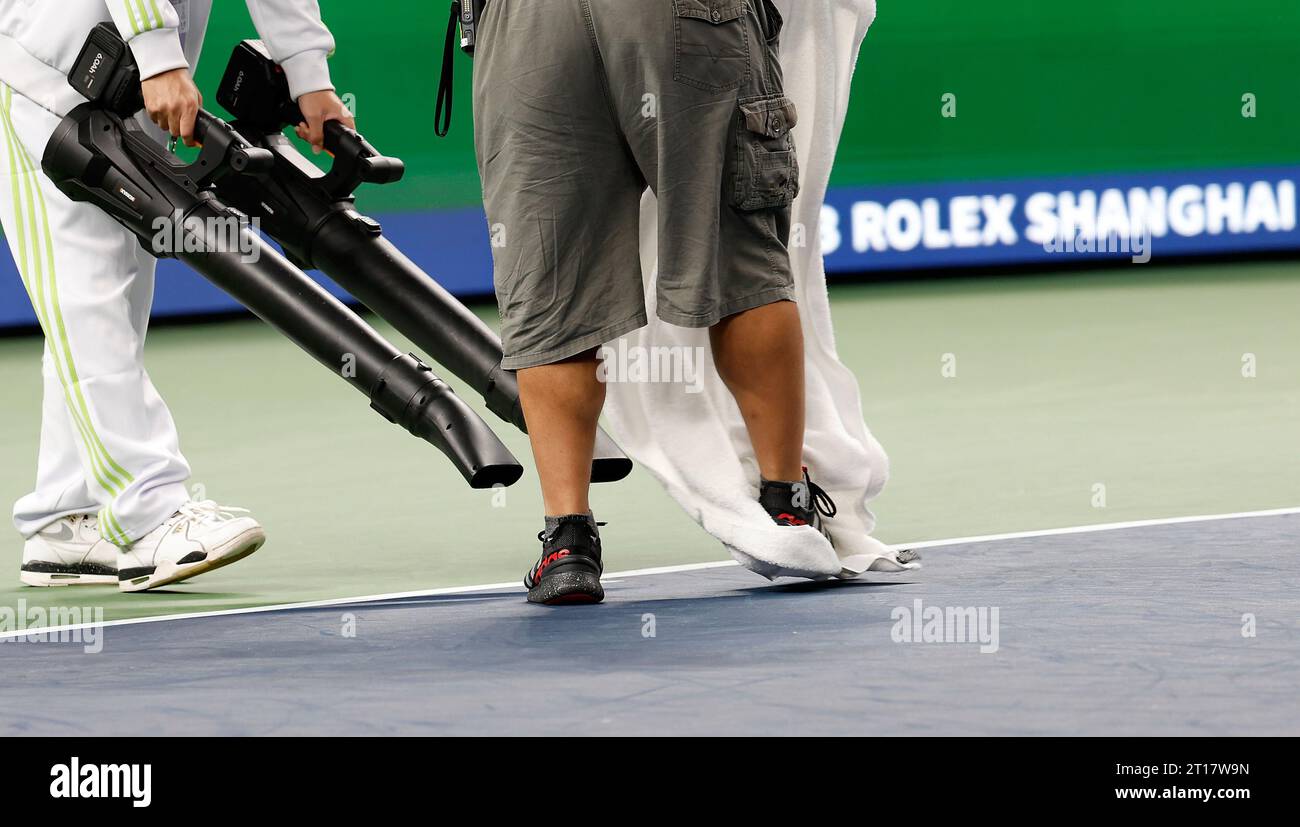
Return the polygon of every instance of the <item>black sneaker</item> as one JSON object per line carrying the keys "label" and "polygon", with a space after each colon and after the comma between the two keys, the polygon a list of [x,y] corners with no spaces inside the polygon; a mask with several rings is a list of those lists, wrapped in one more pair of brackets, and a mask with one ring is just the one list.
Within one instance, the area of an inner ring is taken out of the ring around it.
{"label": "black sneaker", "polygon": [[813,526],[830,541],[830,537],[824,518],[834,517],[837,512],[836,505],[825,491],[810,480],[808,469],[803,467],[804,479],[799,482],[777,482],[762,480],[759,501],[778,526]]}
{"label": "black sneaker", "polygon": [[599,532],[589,517],[580,515],[562,516],[555,528],[539,533],[538,538],[543,544],[542,555],[525,579],[524,584],[529,589],[527,599],[531,603],[549,605],[601,603],[605,595],[599,579],[603,570]]}

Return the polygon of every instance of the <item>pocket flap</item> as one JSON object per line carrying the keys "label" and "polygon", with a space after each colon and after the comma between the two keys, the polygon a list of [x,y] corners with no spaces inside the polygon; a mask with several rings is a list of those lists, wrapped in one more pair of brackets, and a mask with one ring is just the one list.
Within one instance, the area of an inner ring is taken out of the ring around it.
{"label": "pocket flap", "polygon": [[717,24],[731,22],[743,16],[745,12],[745,5],[743,0],[674,0],[677,17],[698,19]]}
{"label": "pocket flap", "polygon": [[798,122],[797,110],[794,101],[785,97],[770,97],[740,102],[740,107],[745,119],[746,127],[751,131],[772,138],[779,138],[787,134]]}

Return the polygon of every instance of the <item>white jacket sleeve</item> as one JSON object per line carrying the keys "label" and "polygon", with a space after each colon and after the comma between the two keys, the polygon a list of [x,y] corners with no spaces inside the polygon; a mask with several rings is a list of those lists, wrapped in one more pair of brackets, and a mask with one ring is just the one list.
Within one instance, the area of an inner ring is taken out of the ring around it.
{"label": "white jacket sleeve", "polygon": [[129,45],[137,61],[142,80],[175,69],[188,67],[178,32],[179,18],[171,3],[164,0],[105,0],[106,5],[119,32]]}
{"label": "white jacket sleeve", "polygon": [[292,96],[295,100],[305,93],[333,89],[326,60],[335,48],[335,41],[322,20],[317,0],[245,0],[255,26],[272,57],[284,69]]}

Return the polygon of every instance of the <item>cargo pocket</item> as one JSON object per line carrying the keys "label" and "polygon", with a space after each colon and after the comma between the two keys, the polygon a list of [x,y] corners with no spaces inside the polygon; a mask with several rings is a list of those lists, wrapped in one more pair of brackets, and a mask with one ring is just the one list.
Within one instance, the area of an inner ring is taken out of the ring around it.
{"label": "cargo pocket", "polygon": [[673,0],[675,20],[675,55],[674,80],[706,91],[719,92],[738,89],[750,79],[752,70],[746,0]]}
{"label": "cargo pocket", "polygon": [[791,130],[797,123],[797,111],[794,102],[782,95],[740,99],[737,129],[738,133],[735,156],[736,166],[732,203],[737,209],[749,211],[790,206],[799,192],[799,169]]}

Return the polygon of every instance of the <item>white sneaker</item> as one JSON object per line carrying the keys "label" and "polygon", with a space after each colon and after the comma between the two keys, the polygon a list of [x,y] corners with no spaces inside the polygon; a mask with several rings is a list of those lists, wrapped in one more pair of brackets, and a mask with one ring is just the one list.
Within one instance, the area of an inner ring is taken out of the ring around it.
{"label": "white sneaker", "polygon": [[120,552],[118,567],[119,589],[124,592],[143,591],[190,578],[235,562],[257,551],[265,542],[265,530],[243,509],[224,507],[209,500],[188,502],[161,526]]}
{"label": "white sneaker", "polygon": [[58,520],[25,542],[19,581],[29,586],[46,587],[73,585],[109,585],[118,583],[117,557],[119,549],[100,535],[96,515],[74,515]]}

